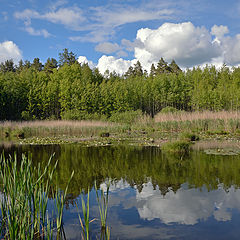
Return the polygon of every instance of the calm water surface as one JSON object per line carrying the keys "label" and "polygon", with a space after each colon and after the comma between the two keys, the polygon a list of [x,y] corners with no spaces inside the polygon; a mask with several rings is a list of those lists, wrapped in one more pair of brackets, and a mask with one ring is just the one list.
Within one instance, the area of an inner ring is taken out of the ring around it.
{"label": "calm water surface", "polygon": [[[106,189],[106,181],[111,180],[109,199],[108,224],[111,230],[111,239],[219,239],[239,239],[240,233],[240,156],[217,156],[207,155],[203,152],[194,152],[183,158],[177,155],[165,155],[158,148],[152,147],[111,146],[107,147],[95,147],[89,148],[76,145],[48,145],[46,146],[0,146],[0,152],[4,150],[5,154],[12,154],[16,150],[19,156],[23,153],[32,154],[33,160],[36,165],[40,162],[45,166],[51,154],[55,153],[54,160],[60,160],[56,171],[57,183],[63,190],[73,170],[75,171],[69,190],[68,198],[64,212],[64,228],[68,239],[80,239],[81,233],[75,202],[81,206],[81,192],[87,192],[88,188],[93,189],[90,193],[90,200],[91,208],[90,212],[91,218],[99,217],[95,193],[93,188],[95,179],[99,187]],[[100,238],[99,231],[99,220],[91,224],[92,239]]]}

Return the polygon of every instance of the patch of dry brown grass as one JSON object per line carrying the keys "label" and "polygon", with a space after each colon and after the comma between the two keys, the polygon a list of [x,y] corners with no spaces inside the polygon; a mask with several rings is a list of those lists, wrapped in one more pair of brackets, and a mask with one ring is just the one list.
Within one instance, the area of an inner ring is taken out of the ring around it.
{"label": "patch of dry brown grass", "polygon": [[197,112],[185,112],[165,113],[159,113],[155,116],[154,121],[158,123],[161,122],[168,122],[175,121],[180,122],[189,121],[204,120],[208,119],[209,120],[221,119],[222,120],[236,119],[240,119],[240,112],[236,111],[229,112],[227,111],[221,111],[217,112],[207,111],[200,112],[196,111]]}
{"label": "patch of dry brown grass", "polygon": [[97,121],[80,121],[60,120],[52,120],[48,121],[42,120],[38,120],[36,121],[27,121],[19,122],[9,121],[5,121],[0,123],[0,127],[4,127],[5,128],[9,127],[14,128],[20,128],[29,127],[33,128],[37,127],[54,128],[68,127],[75,128],[94,127],[104,127],[111,126],[114,124],[113,123]]}
{"label": "patch of dry brown grass", "polygon": [[105,131],[115,127],[117,124],[113,123],[98,121],[81,121],[59,120],[39,120],[35,121],[26,121],[20,122],[8,121],[0,122],[0,134],[6,135],[6,131],[10,135],[17,135],[15,134],[10,134],[16,131],[20,133],[23,132],[25,137],[36,136],[42,136],[40,137],[49,136],[58,136],[62,135],[75,136],[94,136],[99,135],[100,131]]}

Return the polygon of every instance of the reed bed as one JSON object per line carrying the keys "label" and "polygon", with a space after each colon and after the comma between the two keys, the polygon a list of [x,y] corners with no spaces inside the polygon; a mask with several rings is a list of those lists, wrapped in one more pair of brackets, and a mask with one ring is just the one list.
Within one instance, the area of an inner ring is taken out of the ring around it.
{"label": "reed bed", "polygon": [[53,136],[55,137],[64,135],[71,136],[85,136],[83,137],[98,136],[102,132],[118,127],[118,124],[114,123],[97,121],[79,121],[57,120],[50,121],[44,120],[40,121],[38,120],[36,121],[28,121],[20,122],[8,121],[0,122],[0,135],[4,136],[31,137],[35,136],[40,137]]}
{"label": "reed bed", "polygon": [[213,120],[218,119],[225,120],[236,119],[240,120],[240,112],[238,111],[221,111],[217,112],[209,111],[198,112],[200,111],[190,112],[185,112],[179,111],[181,112],[167,113],[159,113],[155,116],[154,120],[156,123],[163,122],[175,121],[177,122],[182,121],[180,122],[187,121],[206,120]]}
{"label": "reed bed", "polygon": [[[7,158],[2,154],[0,158],[0,239],[14,240],[18,239],[45,240],[58,239],[56,240],[66,239],[63,224],[63,211],[69,184],[73,176],[73,172],[64,191],[53,185],[53,177],[58,161],[52,166],[52,157],[50,158],[46,167],[42,170],[40,163],[37,167],[32,167],[32,160],[23,154],[21,159],[17,159],[17,156]],[[109,186],[105,196],[102,189],[100,196],[95,184],[96,195],[99,206],[99,210],[101,225],[101,235],[100,239],[108,240],[110,237],[110,229],[106,226]],[[82,231],[82,239],[86,240],[90,239],[90,223],[96,219],[90,220],[89,213],[90,209],[89,198],[89,192],[88,190],[87,201],[85,204],[82,194],[82,209],[83,221],[79,212],[79,219]],[[50,196],[54,206],[54,209],[49,209],[49,204]]]}
{"label": "reed bed", "polygon": [[187,112],[165,113],[160,113],[156,115],[154,121],[156,125],[157,123],[159,131],[174,132],[182,132],[187,130],[197,132],[203,132],[209,134],[219,134],[240,133],[240,112],[235,111],[231,112],[224,111],[216,112],[205,111],[203,112]]}
{"label": "reed bed", "polygon": [[[57,239],[62,239],[62,234],[63,230],[62,223],[62,216],[63,209],[56,208],[56,212],[49,217],[48,206],[50,190],[53,174],[57,165],[57,161],[53,167],[50,167],[52,157],[43,171],[41,171],[41,166],[32,168],[32,161],[23,154],[20,164],[18,161],[16,155],[12,158],[7,159],[1,154],[0,162],[1,166],[0,175],[0,179],[2,195],[2,198],[0,202],[0,238],[13,240],[18,239],[53,239],[54,234],[57,233]],[[55,204],[59,204],[63,206],[65,202],[67,187],[64,193],[58,189],[55,193],[60,198],[55,200]],[[55,223],[60,220],[60,225]]]}
{"label": "reed bed", "polygon": [[24,121],[20,122],[10,121],[5,121],[0,123],[0,126],[3,127],[8,128],[6,127],[16,128],[20,128],[29,127],[33,128],[42,127],[48,128],[59,127],[69,127],[73,128],[92,127],[102,127],[111,126],[114,124],[113,123],[98,121],[87,121],[81,120],[83,121],[59,120],[37,120],[35,121]]}

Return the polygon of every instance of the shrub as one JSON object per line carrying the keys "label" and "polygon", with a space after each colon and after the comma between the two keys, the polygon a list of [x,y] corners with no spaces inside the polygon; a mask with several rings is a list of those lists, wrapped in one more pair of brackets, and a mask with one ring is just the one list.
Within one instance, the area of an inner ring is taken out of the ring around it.
{"label": "shrub", "polygon": [[188,132],[184,132],[186,133],[182,133],[180,136],[181,141],[182,140],[189,141],[198,141],[199,140],[199,136],[194,133]]}
{"label": "shrub", "polygon": [[190,147],[191,143],[189,141],[179,140],[177,141],[172,142],[168,142],[164,144],[163,144],[161,149],[164,151],[172,152],[177,153],[188,153],[190,151]]}
{"label": "shrub", "polygon": [[135,123],[135,122],[143,117],[143,114],[141,110],[137,110],[135,111],[118,112],[113,113],[109,119],[110,121],[114,122],[125,123],[130,124]]}

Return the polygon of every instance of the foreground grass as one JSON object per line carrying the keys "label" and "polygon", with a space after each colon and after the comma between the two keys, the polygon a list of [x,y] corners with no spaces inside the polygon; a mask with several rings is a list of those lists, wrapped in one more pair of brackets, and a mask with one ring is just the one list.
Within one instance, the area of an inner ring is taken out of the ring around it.
{"label": "foreground grass", "polygon": [[[0,214],[0,239],[7,239],[11,240],[22,239],[36,240],[55,239],[59,240],[66,239],[63,226],[63,209],[69,184],[73,176],[74,172],[72,174],[66,186],[65,191],[60,190],[58,186],[54,186],[52,181],[55,170],[57,166],[57,161],[53,167],[51,167],[51,162],[52,158],[50,158],[46,167],[42,171],[40,164],[36,167],[33,168],[31,159],[23,155],[19,162],[15,154],[14,158],[6,159],[3,154],[0,157]],[[99,206],[99,213],[101,217],[101,239],[109,239],[110,235],[110,230],[106,224],[107,218],[107,213],[109,184],[106,196],[104,194],[102,189],[100,197],[98,191],[96,184],[95,183],[95,188],[97,199]],[[88,202],[86,206],[82,195],[82,209],[83,219],[79,212],[79,216],[82,230],[82,240],[89,240],[89,225],[91,222],[89,219],[89,212],[90,208],[89,201],[89,191],[88,194]],[[54,210],[49,208],[49,203],[50,197],[54,204]],[[49,214],[50,210],[53,212]]]}
{"label": "foreground grass", "polygon": [[56,210],[54,215],[49,216],[47,207],[49,200],[51,182],[57,163],[55,165],[52,169],[50,168],[51,158],[43,171],[41,171],[40,165],[36,168],[32,168],[32,161],[23,155],[20,163],[18,164],[16,154],[14,159],[7,159],[1,154],[0,162],[1,166],[0,177],[2,196],[0,200],[0,214],[1,218],[0,225],[0,236],[6,239],[53,239],[53,232],[57,232],[57,238],[61,240],[62,230],[62,224],[63,206],[65,202],[67,187],[64,193],[56,188],[55,192],[53,193]]}
{"label": "foreground grass", "polygon": [[158,145],[165,141],[185,139],[181,136],[190,137],[193,141],[196,135],[203,139],[209,139],[222,138],[220,139],[232,138],[236,139],[240,137],[240,112],[225,112],[227,111],[213,112],[208,111],[200,112],[181,112],[159,113],[153,119],[148,116],[137,117],[134,121],[123,123],[121,119],[117,122],[89,121],[38,121],[12,122],[8,121],[0,123],[0,135],[2,139],[14,138],[19,140],[23,143],[36,143],[38,144],[78,142],[88,145],[101,145],[109,144],[121,141],[139,142],[145,144],[151,144],[153,143]]}

